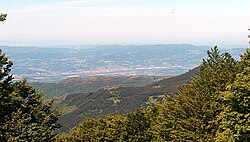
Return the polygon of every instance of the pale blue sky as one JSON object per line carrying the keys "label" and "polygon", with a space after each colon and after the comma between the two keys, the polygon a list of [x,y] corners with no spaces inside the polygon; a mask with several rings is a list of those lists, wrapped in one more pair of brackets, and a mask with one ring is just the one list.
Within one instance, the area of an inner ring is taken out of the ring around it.
{"label": "pale blue sky", "polygon": [[247,44],[248,40],[246,36],[248,33],[247,29],[250,28],[250,0],[0,0],[0,12],[8,13],[8,17],[6,21],[0,23],[0,44],[48,46],[53,45],[73,45],[96,44],[151,44],[186,43],[204,45],[224,45]]}

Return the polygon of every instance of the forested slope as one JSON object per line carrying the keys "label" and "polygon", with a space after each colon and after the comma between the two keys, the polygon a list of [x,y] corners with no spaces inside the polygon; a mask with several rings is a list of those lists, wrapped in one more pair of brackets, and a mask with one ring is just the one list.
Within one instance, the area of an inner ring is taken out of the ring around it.
{"label": "forested slope", "polygon": [[85,119],[76,127],[67,134],[62,134],[57,137],[57,141],[146,141],[219,141],[217,142],[225,141],[236,142],[234,141],[247,142],[250,140],[250,73],[250,48],[244,53],[239,61],[233,59],[229,53],[220,53],[216,47],[208,51],[208,58],[203,60],[198,72],[192,79],[189,84],[182,86],[174,96],[165,95],[164,100],[157,102],[153,101],[146,107],[134,111],[125,115],[110,115],[104,118],[92,119]]}

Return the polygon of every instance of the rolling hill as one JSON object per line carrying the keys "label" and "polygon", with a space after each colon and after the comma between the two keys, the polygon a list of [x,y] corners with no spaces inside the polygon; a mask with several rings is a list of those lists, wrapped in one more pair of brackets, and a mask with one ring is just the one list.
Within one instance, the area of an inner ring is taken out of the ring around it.
{"label": "rolling hill", "polygon": [[45,93],[48,99],[54,96],[65,96],[65,95],[81,93],[94,92],[100,89],[105,88],[129,87],[136,87],[148,85],[161,80],[169,77],[165,76],[142,76],[135,75],[131,76],[93,76],[84,78],[74,77],[68,78],[58,82],[50,83],[35,82],[31,83],[35,88]]}
{"label": "rolling hill", "polygon": [[88,93],[80,93],[67,95],[67,96],[57,103],[57,107],[62,109],[69,108],[71,111],[67,111],[61,116],[59,122],[64,125],[61,130],[64,132],[75,126],[85,118],[88,117],[94,118],[97,117],[103,117],[109,114],[125,114],[134,110],[141,107],[146,106],[149,99],[153,99],[162,98],[163,93],[165,92],[169,94],[174,94],[177,90],[178,86],[185,84],[190,82],[191,78],[196,72],[199,69],[197,68],[193,69],[188,72],[181,75],[163,79],[148,85],[136,87],[126,86],[128,87],[108,87],[100,89],[94,92]]}

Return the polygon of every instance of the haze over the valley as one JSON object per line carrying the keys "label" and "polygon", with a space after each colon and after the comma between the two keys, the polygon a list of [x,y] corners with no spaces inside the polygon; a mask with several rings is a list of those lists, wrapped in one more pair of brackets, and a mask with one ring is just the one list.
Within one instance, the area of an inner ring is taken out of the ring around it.
{"label": "haze over the valley", "polygon": [[216,45],[228,47],[233,47],[235,45],[243,45],[247,46],[247,30],[250,26],[249,24],[250,4],[250,0],[211,0],[207,1],[195,0],[142,0],[50,0],[0,0],[0,11],[8,14],[8,20],[0,24],[0,45],[33,46],[38,46],[83,45],[90,44],[94,45],[113,44],[184,44],[188,44],[212,46]]}

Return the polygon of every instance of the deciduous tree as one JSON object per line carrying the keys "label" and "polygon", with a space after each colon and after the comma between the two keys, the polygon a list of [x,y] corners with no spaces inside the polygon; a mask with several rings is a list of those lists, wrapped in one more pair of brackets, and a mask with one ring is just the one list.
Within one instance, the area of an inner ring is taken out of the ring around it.
{"label": "deciduous tree", "polygon": [[221,55],[219,51],[216,47],[208,51],[208,59],[203,60],[203,62],[200,67],[200,70],[195,77],[194,76],[190,84],[184,86],[180,88],[178,93],[173,97],[166,97],[164,103],[159,107],[160,111],[155,125],[155,127],[159,129],[154,129],[159,141],[212,141],[216,134],[219,124],[216,120],[216,116],[222,111],[221,104],[218,99],[220,92],[225,91],[227,85],[233,83],[235,79],[236,73],[239,71],[236,66],[237,62],[227,53]]}
{"label": "deciduous tree", "polygon": [[238,141],[243,142],[249,142],[250,140],[250,49],[247,49],[245,53],[241,56],[241,60],[239,63],[239,68],[243,68],[243,71],[237,74],[235,81],[227,86],[227,90],[222,93],[221,95],[221,99],[223,103],[223,107],[224,109],[220,114],[218,118],[219,121],[222,121],[218,131],[217,130],[217,135],[216,140],[220,142],[234,142]]}

